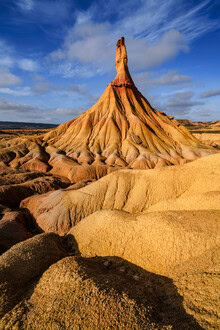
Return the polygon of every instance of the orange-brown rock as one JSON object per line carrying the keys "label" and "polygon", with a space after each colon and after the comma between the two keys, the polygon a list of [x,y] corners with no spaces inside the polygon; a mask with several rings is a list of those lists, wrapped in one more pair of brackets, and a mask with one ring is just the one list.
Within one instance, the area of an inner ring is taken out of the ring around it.
{"label": "orange-brown rock", "polygon": [[153,109],[147,100],[136,88],[128,69],[128,60],[124,38],[121,38],[117,43],[115,63],[117,74],[114,80],[109,84],[101,97],[95,105],[75,119],[63,124],[46,134],[36,137],[15,138],[4,142],[0,151],[0,161],[13,167],[48,172],[67,177],[73,183],[82,180],[97,179],[114,170],[123,168],[142,169],[149,169],[185,163],[215,152],[214,148],[204,144],[193,136],[188,130],[172,117],[167,116],[162,112]]}
{"label": "orange-brown rock", "polygon": [[[214,152],[212,148],[204,145],[189,133],[189,131],[175,120],[152,108],[149,103],[137,89],[130,75],[127,64],[127,54],[123,37],[117,43],[115,67],[116,65],[117,76],[108,86],[104,93],[95,105],[77,118],[60,126],[47,134],[43,138],[47,143],[65,152],[65,156],[59,156],[59,163],[65,164],[65,168],[72,167],[73,174],[68,169],[68,177],[74,178],[76,170],[75,166],[88,164],[97,166],[101,165],[113,166],[117,168],[125,168],[148,169],[183,163]],[[50,163],[55,168],[58,158]]]}
{"label": "orange-brown rock", "polygon": [[32,195],[45,193],[49,191],[67,187],[69,185],[68,180],[60,177],[56,177],[50,174],[46,174],[38,172],[28,172],[23,169],[19,170],[12,169],[6,166],[2,167],[0,181],[0,204],[7,206],[11,208],[15,208],[19,206],[20,202],[25,198]]}
{"label": "orange-brown rock", "polygon": [[27,229],[28,223],[28,218],[24,213],[19,211],[14,211],[16,212],[6,212],[0,222],[0,254],[1,254],[6,251],[13,246],[13,245],[25,240],[33,236]]}

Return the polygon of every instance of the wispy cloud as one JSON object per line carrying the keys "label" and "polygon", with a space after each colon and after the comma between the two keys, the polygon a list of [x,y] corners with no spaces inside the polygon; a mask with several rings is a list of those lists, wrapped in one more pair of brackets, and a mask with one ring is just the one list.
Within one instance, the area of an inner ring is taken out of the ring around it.
{"label": "wispy cloud", "polygon": [[64,116],[68,116],[75,117],[82,113],[85,110],[82,108],[57,108],[55,111],[56,114],[59,115]]}
{"label": "wispy cloud", "polygon": [[[191,41],[201,36],[211,30],[217,28],[217,21],[210,19],[206,13],[207,6],[211,6],[211,0],[205,0],[194,6],[190,6],[181,0],[169,0],[162,2],[159,0],[149,1],[139,0],[134,3],[133,1],[121,1],[119,5],[116,0],[110,0],[107,6],[104,1],[99,1],[92,5],[86,12],[80,13],[76,16],[76,22],[66,35],[63,46],[51,53],[51,58],[58,61],[58,67],[66,66],[67,70],[66,77],[73,76],[80,73],[97,74],[97,68],[100,75],[112,69],[114,64],[114,50],[113,43],[123,34],[126,38],[126,43],[129,53],[129,61],[131,70],[140,70],[157,66],[174,57],[181,52],[187,52]],[[77,62],[80,69],[77,71],[67,65],[73,61]],[[101,12],[105,22],[97,21],[98,13]]]}
{"label": "wispy cloud", "polygon": [[16,54],[16,50],[11,46],[3,40],[0,39],[0,70],[5,69],[5,70],[9,68],[18,68],[27,71],[33,72],[38,70],[39,66],[38,61],[31,58],[24,58]]}
{"label": "wispy cloud", "polygon": [[151,87],[160,86],[171,86],[177,85],[182,88],[183,85],[187,85],[192,82],[192,78],[191,76],[181,75],[178,71],[170,70],[165,74],[161,76],[156,76],[155,73],[143,72],[134,75],[134,79],[135,83],[139,86],[145,86],[151,88]]}
{"label": "wispy cloud", "polygon": [[[65,20],[71,15],[71,11],[73,4],[71,0],[18,0],[14,0],[15,8],[19,8],[20,12],[26,17],[28,17],[28,20],[26,20],[26,23],[30,23],[37,22],[38,24],[42,24],[47,23],[47,25],[53,25]],[[19,22],[24,22],[21,16],[20,18],[14,18]]]}
{"label": "wispy cloud", "polygon": [[0,99],[0,112],[6,112],[11,111],[9,112],[24,113],[31,113],[32,111],[36,111],[38,108],[34,106],[25,104],[21,104],[17,102],[15,102],[5,99]]}
{"label": "wispy cloud", "polygon": [[30,87],[23,87],[18,89],[4,88],[0,88],[0,93],[3,94],[7,94],[15,96],[28,96],[32,95],[32,91],[31,91]]}
{"label": "wispy cloud", "polygon": [[13,74],[7,69],[0,69],[0,87],[11,86],[15,85],[19,85],[22,84],[22,79],[17,76]]}
{"label": "wispy cloud", "polygon": [[38,65],[37,62],[31,59],[24,59],[26,58],[22,59],[18,61],[18,65],[21,69],[26,71],[30,71],[32,72],[37,70],[38,69]]}
{"label": "wispy cloud", "polygon": [[199,101],[194,97],[194,93],[190,91],[185,91],[183,92],[174,93],[166,96],[168,96],[168,97],[166,101],[161,105],[161,109],[165,111],[170,115],[172,115],[178,118],[187,118],[191,116],[194,108],[195,108],[198,114],[199,112],[200,111],[196,108],[200,105],[199,110],[204,104],[204,102],[200,101]]}
{"label": "wispy cloud", "polygon": [[16,3],[18,7],[22,10],[29,11],[33,9],[34,7],[34,1],[32,0],[16,0]]}
{"label": "wispy cloud", "polygon": [[220,89],[215,89],[217,90],[209,90],[204,92],[200,94],[200,98],[208,98],[216,96],[220,96]]}
{"label": "wispy cloud", "polygon": [[[11,120],[13,121],[17,119],[18,121],[31,122],[41,122],[43,123],[51,121],[52,114],[54,110],[54,109],[39,108],[39,107],[28,104],[11,101],[7,99],[0,99],[0,108],[1,120]],[[44,113],[44,116],[42,116],[42,113]]]}

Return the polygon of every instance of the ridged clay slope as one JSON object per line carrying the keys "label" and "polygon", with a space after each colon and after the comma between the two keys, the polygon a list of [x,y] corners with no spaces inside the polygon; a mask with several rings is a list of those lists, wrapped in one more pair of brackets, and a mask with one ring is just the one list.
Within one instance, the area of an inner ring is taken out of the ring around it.
{"label": "ridged clay slope", "polygon": [[145,169],[159,168],[169,165],[182,164],[214,152],[214,148],[204,144],[193,136],[188,130],[172,117],[168,116],[164,113],[153,109],[147,100],[137,89],[129,73],[127,62],[127,54],[123,37],[117,42],[115,66],[117,73],[116,78],[109,84],[101,97],[95,105],[75,119],[63,124],[46,134],[40,136],[20,137],[1,141],[0,147],[0,165],[8,165],[12,167],[52,173],[66,177],[73,182],[91,179],[97,179],[111,172],[122,168]]}
{"label": "ridged clay slope", "polygon": [[189,133],[187,129],[171,117],[166,116],[166,114],[159,111],[154,110],[149,103],[137,89],[130,75],[127,64],[127,54],[123,37],[117,42],[115,65],[117,73],[116,77],[108,86],[98,102],[87,111],[74,120],[63,124],[56,129],[45,135],[44,139],[48,144],[66,152],[66,156],[73,159],[79,164],[86,164],[116,166],[140,169],[145,169],[175,164],[181,164],[187,161],[192,160],[210,153],[212,149],[205,146]]}
{"label": "ridged clay slope", "polygon": [[112,173],[89,185],[78,190],[64,189],[38,196],[34,196],[23,200],[20,206],[26,208],[31,212],[40,228],[45,231],[52,231],[61,234],[65,234],[82,219],[95,212],[104,209],[110,210],[114,209],[132,213],[137,213],[149,211],[174,210],[220,210],[219,200],[220,188],[220,154],[214,154],[197,160],[188,164],[144,171],[136,170],[123,170]]}

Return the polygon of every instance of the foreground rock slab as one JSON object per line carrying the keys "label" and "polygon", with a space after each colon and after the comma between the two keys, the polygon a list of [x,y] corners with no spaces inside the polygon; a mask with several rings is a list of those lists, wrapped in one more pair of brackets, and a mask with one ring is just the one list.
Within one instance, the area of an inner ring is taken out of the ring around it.
{"label": "foreground rock slab", "polygon": [[[9,329],[15,327],[22,329],[28,328],[35,329],[44,328],[46,323],[47,328],[54,329],[58,327],[67,329],[71,328],[92,329],[102,328],[109,329],[113,328],[158,329],[174,329],[183,327],[187,329],[201,329],[196,320],[185,312],[182,303],[182,298],[178,293],[176,287],[169,278],[147,272],[119,258],[112,260],[105,258],[87,258],[71,256],[67,257],[62,245],[63,239],[54,234],[43,234],[17,245],[0,257],[0,283],[3,294],[0,300],[0,310],[1,316],[0,327]],[[17,273],[12,271],[16,265]],[[19,291],[14,289],[19,285]]]}

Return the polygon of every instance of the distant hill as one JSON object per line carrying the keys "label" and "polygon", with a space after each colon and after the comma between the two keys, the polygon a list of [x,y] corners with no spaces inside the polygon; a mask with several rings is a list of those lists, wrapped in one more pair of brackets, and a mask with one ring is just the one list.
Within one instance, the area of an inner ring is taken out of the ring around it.
{"label": "distant hill", "polygon": [[58,126],[59,125],[54,124],[36,123],[17,122],[1,121],[0,121],[0,129],[43,129],[54,128]]}

